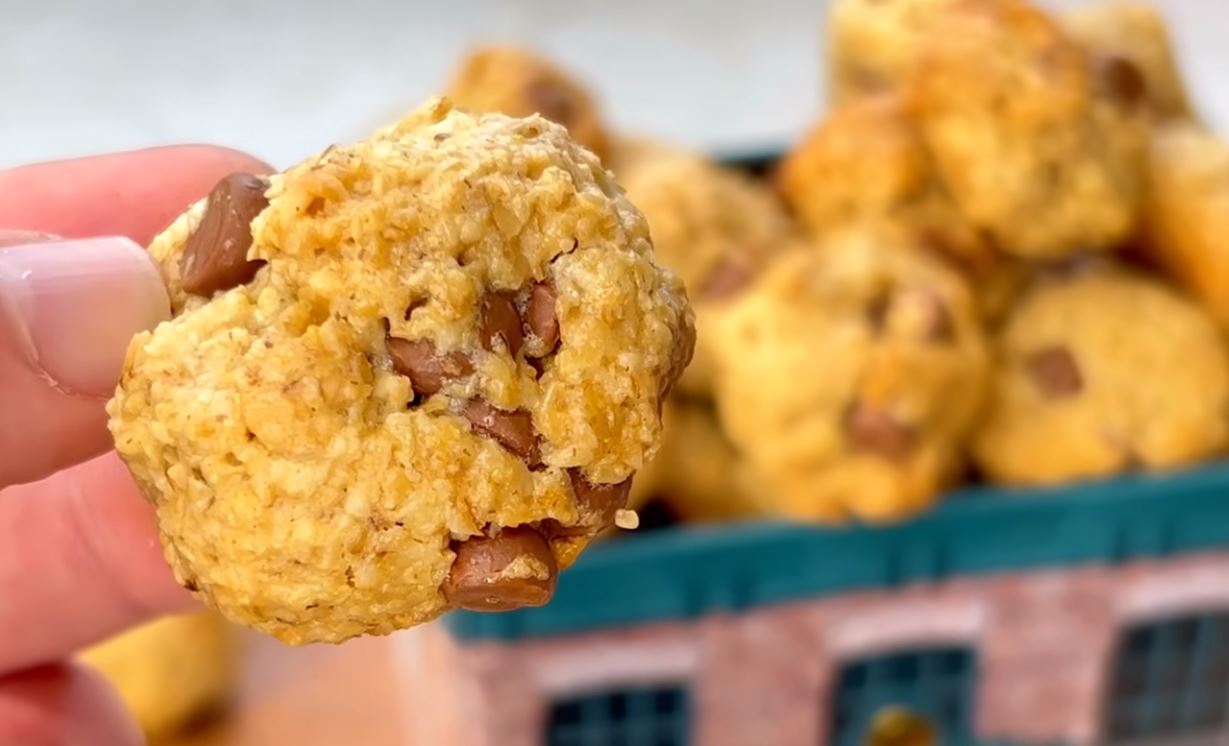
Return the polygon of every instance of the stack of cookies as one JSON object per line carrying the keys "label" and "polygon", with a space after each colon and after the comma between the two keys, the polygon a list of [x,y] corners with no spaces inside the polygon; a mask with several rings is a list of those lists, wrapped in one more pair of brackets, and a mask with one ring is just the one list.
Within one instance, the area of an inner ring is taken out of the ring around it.
{"label": "stack of cookies", "polygon": [[1202,125],[1183,83],[1164,20],[1149,6],[1117,1],[1082,7],[1056,18],[1023,0],[837,0],[827,24],[829,111],[762,181],[652,139],[614,136],[585,86],[545,61],[518,50],[483,50],[464,63],[450,94],[461,106],[544,113],[597,150],[648,220],[658,258],[682,277],[697,313],[697,354],[667,406],[667,441],[653,467],[640,473],[635,498],[659,497],[682,520],[709,521],[777,515],[829,523],[894,520],[918,513],[952,488],[975,480],[1015,485],[1048,485],[1142,470],[1171,470],[1215,459],[1229,446],[1229,360],[1222,329],[1229,316],[1229,147]]}
{"label": "stack of cookies", "polygon": [[460,105],[544,113],[598,150],[649,223],[658,258],[682,277],[697,313],[697,355],[667,405],[667,441],[654,467],[641,472],[635,494],[660,497],[681,520],[727,520],[776,515],[830,523],[892,520],[916,514],[952,488],[975,480],[1016,485],[1048,485],[1131,472],[1172,470],[1218,458],[1229,444],[1229,359],[1222,327],[1229,322],[1229,147],[1201,123],[1183,83],[1165,22],[1151,7],[1127,2],[1096,3],[1056,18],[1023,0],[837,0],[827,25],[829,110],[763,181],[655,140],[612,135],[583,85],[539,58],[515,50],[485,50],[464,64],[450,94]]}

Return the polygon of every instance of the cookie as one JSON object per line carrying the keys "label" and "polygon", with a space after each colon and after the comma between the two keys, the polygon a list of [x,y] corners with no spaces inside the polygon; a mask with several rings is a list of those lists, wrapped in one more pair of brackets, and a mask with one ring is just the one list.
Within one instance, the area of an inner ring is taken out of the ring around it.
{"label": "cookie", "polygon": [[781,163],[776,178],[779,191],[801,223],[818,238],[852,223],[870,220],[887,220],[915,234],[921,243],[934,248],[976,276],[988,275],[1002,262],[975,228],[961,215],[939,181],[920,132],[901,95],[889,94],[865,97],[837,109],[812,129]]}
{"label": "cookie", "polygon": [[1155,129],[1151,142],[1141,244],[1148,257],[1177,282],[1201,300],[1220,325],[1229,325],[1229,170],[1229,144],[1196,124],[1176,122]]}
{"label": "cookie", "polygon": [[615,174],[620,183],[624,174],[660,159],[667,159],[679,156],[682,151],[678,146],[647,136],[617,136],[612,138],[608,156],[602,161]]}
{"label": "cookie", "polygon": [[999,362],[991,405],[974,441],[977,463],[990,479],[1011,484],[1049,484],[1143,469],[1164,469],[1193,464],[1223,451],[1229,436],[1229,355],[1213,322],[1193,303],[1152,278],[1112,267],[1096,267],[1047,280],[1028,293],[1009,319],[996,343]]}
{"label": "cookie", "polygon": [[574,140],[603,159],[608,156],[609,137],[595,98],[582,83],[549,61],[528,51],[514,47],[494,46],[476,50],[465,58],[454,75],[446,96],[459,108],[479,113],[502,113],[516,118],[538,114],[565,127]]}
{"label": "cookie", "polygon": [[1001,251],[1028,260],[1058,260],[1080,252],[1118,248],[1136,227],[1142,190],[1147,121],[1144,87],[1140,73],[1127,61],[1115,58],[1107,62],[1088,54],[1043,13],[1018,0],[963,4],[959,13],[950,13],[927,34],[912,83],[919,123],[941,179],[962,213]]}
{"label": "cookie", "polygon": [[745,461],[722,430],[712,403],[705,400],[674,398],[667,407],[665,438],[659,460],[662,464],[659,485],[662,498],[676,516],[686,522],[706,523],[749,519],[773,514],[772,502],[767,497]]}
{"label": "cookie", "polygon": [[800,248],[777,260],[727,314],[716,338],[721,373],[716,394],[720,417],[730,439],[751,464],[781,514],[834,523],[854,518],[873,522],[901,518],[926,507],[962,471],[961,447],[979,411],[987,375],[987,351],[974,302],[962,277],[894,231],[861,229],[832,235],[823,246]]}
{"label": "cookie", "polygon": [[941,183],[904,97],[898,93],[866,96],[842,106],[813,128],[782,162],[776,177],[778,189],[801,223],[820,241],[828,233],[861,222],[886,222],[911,234],[920,245],[953,264],[969,279],[976,293],[981,313],[988,322],[995,323],[1007,312],[1015,292],[1030,272],[1023,263],[1000,254],[959,211]]}
{"label": "cookie", "polygon": [[1079,6],[1065,12],[1060,19],[1071,36],[1094,54],[1107,61],[1116,57],[1129,61],[1142,75],[1145,84],[1147,100],[1154,116],[1160,120],[1193,118],[1194,112],[1174,52],[1170,33],[1163,18],[1155,8],[1145,3],[1115,1]]}
{"label": "cookie", "polygon": [[828,51],[827,69],[827,95],[832,106],[841,106],[860,97],[899,91],[907,86],[908,79],[916,65],[922,41],[930,27],[941,20],[942,16],[969,0],[833,0],[827,18],[826,47]]}
{"label": "cookie", "polygon": [[450,608],[493,610],[545,603],[558,576],[591,537],[611,523],[626,498],[631,477],[659,447],[662,401],[688,360],[693,342],[693,319],[680,281],[654,261],[646,223],[591,153],[575,144],[562,127],[542,119],[466,114],[436,99],[368,140],[327,150],[280,175],[231,175],[155,240],[149,249],[166,276],[175,318],[133,340],[109,413],[118,451],[155,507],[167,556],[180,582],[232,619],[293,643],[342,640],[366,633],[385,633],[429,620]]}
{"label": "cookie", "polygon": [[223,704],[235,683],[238,666],[238,640],[232,628],[218,615],[208,612],[162,618],[126,632],[85,651],[80,657],[81,662],[97,671],[115,687],[124,703],[148,738],[158,740],[174,734]]}
{"label": "cookie", "polygon": [[792,236],[793,225],[768,188],[744,175],[687,152],[678,151],[640,160],[638,165],[618,174],[632,202],[643,211],[651,232],[658,259],[681,277],[697,312],[697,342],[695,358],[680,382],[680,390],[693,395],[706,395],[711,391],[713,374],[709,341],[710,329],[715,319]]}

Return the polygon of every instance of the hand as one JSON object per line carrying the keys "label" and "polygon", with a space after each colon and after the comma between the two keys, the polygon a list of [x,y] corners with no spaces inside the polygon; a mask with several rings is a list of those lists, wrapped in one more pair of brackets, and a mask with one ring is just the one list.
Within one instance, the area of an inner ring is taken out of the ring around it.
{"label": "hand", "polygon": [[129,339],[169,316],[168,301],[156,267],[140,248],[223,176],[234,171],[269,172],[269,167],[242,154],[218,148],[190,145],[29,166],[0,172],[0,743],[33,746],[126,746],[143,742],[114,696],[96,676],[68,661],[77,650],[158,615],[194,609],[194,601],[174,580],[163,558],[152,512],[111,448],[104,407],[115,387]]}

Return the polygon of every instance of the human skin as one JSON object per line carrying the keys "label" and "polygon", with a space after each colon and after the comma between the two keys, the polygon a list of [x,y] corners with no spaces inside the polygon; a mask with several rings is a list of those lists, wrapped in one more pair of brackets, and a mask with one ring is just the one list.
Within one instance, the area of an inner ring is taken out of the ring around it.
{"label": "human skin", "polygon": [[0,742],[36,746],[126,746],[143,743],[140,733],[100,677],[68,661],[80,649],[157,616],[199,608],[176,583],[163,558],[152,511],[111,449],[104,406],[115,386],[128,339],[170,315],[159,273],[140,248],[229,172],[269,172],[271,167],[239,152],[208,146],[176,146],[18,167],[0,173],[0,548]]}

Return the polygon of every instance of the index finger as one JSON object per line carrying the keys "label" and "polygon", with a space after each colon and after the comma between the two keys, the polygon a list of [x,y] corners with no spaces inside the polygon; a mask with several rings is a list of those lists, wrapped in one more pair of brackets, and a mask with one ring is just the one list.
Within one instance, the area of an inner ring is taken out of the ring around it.
{"label": "index finger", "polygon": [[58,235],[67,238],[122,234],[144,246],[224,176],[237,171],[268,173],[273,169],[262,161],[235,150],[207,145],[187,145],[157,148],[37,164],[0,171],[0,228],[21,229]]}
{"label": "index finger", "polygon": [[[105,403],[118,378],[128,338],[160,317],[148,312],[138,293],[121,291],[140,278],[140,290],[149,288],[151,268],[133,267],[133,252],[103,256],[101,242],[78,248],[78,256],[71,263],[53,262],[51,266],[70,275],[73,281],[47,283],[61,291],[38,298],[38,313],[49,325],[58,324],[50,337],[75,352],[61,357],[90,381],[90,386],[70,386],[35,361],[56,358],[44,347],[29,341],[29,331],[7,333],[0,327],[0,368],[5,388],[1,393],[0,444],[5,444],[5,462],[0,463],[0,484],[33,480],[106,451],[111,441],[106,429]],[[270,166],[234,150],[204,146],[179,146],[25,166],[0,173],[0,234],[12,229],[66,237],[127,236],[142,246],[225,176],[236,171],[268,172]],[[32,286],[21,266],[0,280],[0,310]],[[82,330],[77,342],[70,341],[70,327]],[[78,307],[92,299],[93,312]]]}

